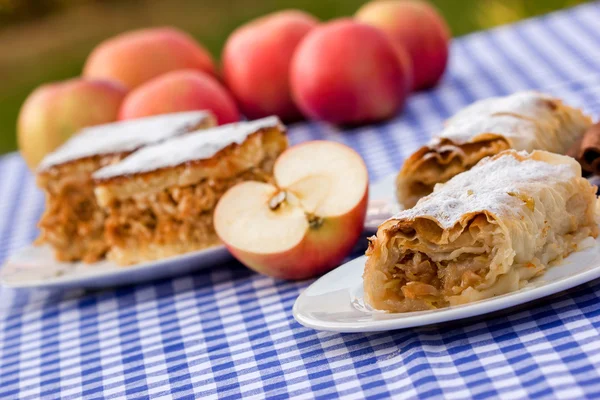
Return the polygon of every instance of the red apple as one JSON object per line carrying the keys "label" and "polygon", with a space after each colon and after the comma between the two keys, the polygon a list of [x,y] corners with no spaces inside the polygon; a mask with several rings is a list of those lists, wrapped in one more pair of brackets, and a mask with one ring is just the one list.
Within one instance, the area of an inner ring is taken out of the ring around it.
{"label": "red apple", "polygon": [[413,89],[424,89],[434,86],[441,79],[447,64],[449,49],[450,31],[444,19],[430,3],[419,0],[384,0],[369,2],[359,9],[355,16],[357,20],[377,27],[386,32],[399,52],[408,52],[411,58],[414,75]]}
{"label": "red apple", "polygon": [[75,133],[84,127],[112,122],[117,119],[118,111],[121,103],[125,97],[127,90],[119,84],[113,82],[83,79],[74,79],[66,81],[48,84],[39,87],[30,94],[21,108],[17,124],[17,138],[20,151],[28,166],[33,170],[45,155],[51,152],[66,141]]}
{"label": "red apple", "polygon": [[321,274],[338,265],[351,250],[362,233],[368,198],[368,174],[362,158],[353,150],[339,143],[324,141],[314,141],[291,147],[279,157],[274,166],[274,184],[247,181],[234,186],[220,199],[214,214],[214,226],[219,237],[232,254],[245,265],[261,273],[284,279],[304,279]]}
{"label": "red apple", "polygon": [[87,77],[108,79],[118,81],[132,89],[162,74],[181,69],[195,69],[215,76],[215,69],[214,62],[208,51],[187,34],[175,28],[164,27],[162,28],[150,28],[127,32],[107,40],[98,45],[89,56],[85,65],[83,75]]}
{"label": "red apple", "polygon": [[287,10],[268,15],[253,21],[236,29],[227,40],[223,53],[223,72],[225,81],[237,100],[243,113],[248,117],[254,119],[276,114],[285,121],[298,120],[302,116],[294,103],[290,92],[289,81],[289,67],[295,49],[306,34],[318,24],[318,20],[309,14],[294,10]]}
{"label": "red apple", "polygon": [[125,99],[119,113],[119,119],[131,119],[160,114],[196,110],[211,110],[217,119],[218,124],[224,124],[238,121],[240,117],[236,104],[227,90],[213,77],[201,72],[190,70],[182,70],[169,73],[156,78],[132,91]]}
{"label": "red apple", "polygon": [[377,28],[348,19],[344,19],[325,24],[312,30],[299,45],[292,61],[290,75],[293,95],[298,105],[305,115],[312,118],[340,124],[353,124],[379,121],[393,116],[402,108],[411,85],[410,72],[404,67],[387,36]]}

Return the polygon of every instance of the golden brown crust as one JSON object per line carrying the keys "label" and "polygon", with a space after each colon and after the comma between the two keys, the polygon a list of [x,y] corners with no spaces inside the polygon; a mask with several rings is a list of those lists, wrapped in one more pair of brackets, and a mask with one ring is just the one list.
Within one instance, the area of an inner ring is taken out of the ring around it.
{"label": "golden brown crust", "polygon": [[247,140],[241,144],[233,143],[218,152],[212,158],[191,161],[177,166],[157,169],[153,171],[119,176],[106,179],[95,179],[96,193],[99,202],[104,205],[108,204],[114,199],[124,199],[136,194],[145,194],[154,193],[172,186],[182,186],[191,185],[210,178],[216,179],[232,176],[239,172],[258,164],[266,156],[272,157],[280,153],[288,145],[284,130],[278,127],[261,129],[248,136]]}
{"label": "golden brown crust", "polygon": [[485,157],[497,154],[503,150],[510,148],[508,142],[500,136],[487,134],[482,136],[476,141],[463,144],[457,144],[448,139],[443,139],[438,145],[422,147],[409,158],[398,175],[396,181],[397,197],[405,208],[411,208],[417,203],[419,199],[431,193],[436,183],[444,183],[454,176],[471,168]]}

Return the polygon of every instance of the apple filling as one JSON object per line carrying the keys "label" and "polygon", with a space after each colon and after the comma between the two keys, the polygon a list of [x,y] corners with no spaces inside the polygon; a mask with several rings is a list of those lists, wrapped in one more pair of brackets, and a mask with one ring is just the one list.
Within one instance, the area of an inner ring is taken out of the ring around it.
{"label": "apple filling", "polygon": [[106,221],[106,238],[110,248],[108,258],[122,265],[126,265],[148,260],[159,259],[216,245],[219,241],[213,226],[213,211],[220,197],[230,188],[243,181],[252,180],[264,182],[269,179],[274,159],[264,159],[260,167],[247,170],[229,179],[205,179],[193,185],[168,187],[156,193],[137,195],[124,199],[114,199],[108,206],[108,217]]}
{"label": "apple filling", "polygon": [[113,156],[95,157],[73,163],[64,164],[52,168],[38,175],[37,180],[39,186],[44,190],[46,197],[46,208],[38,224],[41,234],[37,241],[38,244],[47,243],[54,247],[56,259],[60,261],[73,261],[82,260],[88,263],[97,261],[103,257],[108,249],[104,236],[105,212],[99,207],[94,194],[94,185],[90,174],[100,168],[118,161],[122,156]]}
{"label": "apple filling", "polygon": [[460,232],[454,232],[455,239],[450,241],[438,235],[439,228],[434,227],[435,223],[428,220],[420,221],[417,225],[420,235],[412,228],[401,229],[393,234],[384,247],[370,246],[367,252],[369,259],[367,269],[371,271],[368,281],[372,288],[367,290],[372,305],[376,308],[394,312],[403,312],[418,311],[442,307],[463,302],[460,297],[470,288],[480,291],[487,288],[486,280],[499,264],[498,256],[503,246],[498,246],[504,237],[495,222],[487,220],[484,215],[478,215]]}
{"label": "apple filling", "polygon": [[458,145],[444,138],[438,145],[428,148],[423,155],[419,151],[420,162],[410,163],[414,167],[407,171],[402,170],[397,180],[397,190],[398,198],[405,208],[413,207],[419,199],[431,193],[436,183],[444,183],[456,175],[471,168],[485,157],[497,154],[510,147],[507,141],[501,137],[493,139]]}

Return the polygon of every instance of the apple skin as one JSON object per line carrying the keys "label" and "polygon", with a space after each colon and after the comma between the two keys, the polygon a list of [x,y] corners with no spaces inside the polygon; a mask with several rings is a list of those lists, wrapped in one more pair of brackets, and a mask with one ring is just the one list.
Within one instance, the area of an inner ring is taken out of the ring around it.
{"label": "apple skin", "polygon": [[230,94],[214,77],[198,71],[190,70],[183,70],[168,73],[152,80],[132,91],[125,99],[119,112],[119,120],[131,119],[154,115],[185,111],[200,110],[211,110],[217,119],[218,124],[224,124],[239,121],[240,115],[234,100]]}
{"label": "apple skin", "polygon": [[113,122],[117,119],[119,108],[127,93],[127,89],[118,83],[106,81],[83,79],[73,79],[66,81],[47,84],[40,86],[31,93],[21,107],[17,123],[17,138],[20,151],[30,169],[34,170],[43,157],[54,150],[66,141],[75,133],[84,127]]}
{"label": "apple skin", "polygon": [[342,19],[324,24],[312,30],[299,45],[293,58],[290,72],[292,91],[295,100],[302,112],[308,117],[337,124],[359,124],[384,120],[393,116],[403,107],[412,82],[411,71],[406,69],[386,34],[377,28],[348,19]]}
{"label": "apple skin", "polygon": [[398,52],[407,52],[412,60],[412,67],[414,75],[413,89],[418,90],[430,88],[436,85],[442,77],[447,65],[449,51],[450,31],[446,22],[433,5],[421,0],[380,0],[367,3],[357,11],[355,18],[359,21],[378,27],[388,34]]}
{"label": "apple skin", "polygon": [[225,81],[235,97],[243,113],[251,120],[271,115],[276,115],[286,122],[294,121],[301,118],[301,114],[294,103],[290,92],[289,69],[292,57],[297,46],[309,31],[318,25],[319,21],[314,17],[304,12],[295,10],[287,10],[267,15],[250,22],[236,29],[227,40],[223,53],[223,74]]}
{"label": "apple skin", "polygon": [[162,74],[181,69],[194,69],[205,72],[211,75],[216,75],[215,65],[210,53],[189,35],[177,29],[168,27],[150,28],[126,32],[109,39],[99,44],[92,52],[86,61],[83,73],[84,77],[107,79],[117,81],[132,89]]}
{"label": "apple skin", "polygon": [[317,229],[308,233],[303,240],[294,247],[280,254],[258,254],[238,249],[226,243],[224,244],[234,257],[255,271],[278,279],[295,280],[302,280],[321,275],[338,266],[350,252],[361,236],[363,231],[368,201],[368,188],[363,198],[350,212],[340,217],[332,217],[326,218],[322,226]]}

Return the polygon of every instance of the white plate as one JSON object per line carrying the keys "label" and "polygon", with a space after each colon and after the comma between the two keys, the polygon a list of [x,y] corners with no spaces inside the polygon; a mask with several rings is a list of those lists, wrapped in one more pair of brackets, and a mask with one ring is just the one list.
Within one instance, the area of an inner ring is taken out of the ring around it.
{"label": "white plate", "polygon": [[314,329],[341,332],[364,332],[394,330],[450,321],[477,316],[521,304],[560,292],[600,277],[600,239],[586,239],[589,247],[572,254],[559,264],[549,268],[545,274],[533,280],[525,287],[519,291],[469,304],[430,311],[405,313],[388,313],[371,309],[364,301],[362,274],[367,257],[362,256],[347,263],[330,272],[316,281],[301,294],[294,304],[293,313],[296,320],[303,325]]}
{"label": "white plate", "polygon": [[161,260],[122,267],[108,261],[103,261],[92,264],[87,264],[79,262],[73,263],[55,261],[51,249],[47,246],[36,246],[30,245],[18,251],[0,268],[0,283],[6,287],[15,288],[95,288],[115,286],[140,282],[186,274],[193,271],[211,266],[231,258],[229,253],[224,246],[217,246],[203,250]]}
{"label": "white plate", "polygon": [[[181,275],[197,270],[213,266],[231,257],[223,245],[154,262],[150,262],[124,267],[105,261],[92,264],[59,262],[55,261],[50,248],[46,246],[40,247],[29,245],[10,257],[0,269],[0,283],[6,287],[17,288],[70,288],[74,287],[85,288],[97,288],[129,284]],[[378,224],[398,211],[393,194],[394,176],[392,175],[370,186],[370,199],[367,214],[365,230],[369,232],[375,232]]]}

